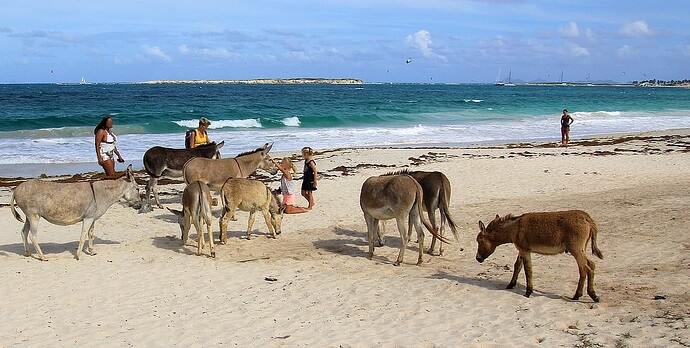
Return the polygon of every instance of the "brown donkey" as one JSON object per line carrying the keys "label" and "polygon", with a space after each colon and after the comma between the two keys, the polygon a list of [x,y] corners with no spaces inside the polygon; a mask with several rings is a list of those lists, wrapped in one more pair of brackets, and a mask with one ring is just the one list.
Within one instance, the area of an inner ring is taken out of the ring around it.
{"label": "brown donkey", "polygon": [[603,260],[603,254],[598,248],[596,239],[598,230],[596,224],[586,212],[579,210],[565,211],[528,213],[515,217],[509,214],[501,218],[497,215],[486,227],[482,221],[479,221],[480,232],[477,236],[478,250],[476,256],[477,261],[481,263],[492,254],[498,245],[512,243],[516,246],[519,252],[515,262],[513,276],[507,288],[512,289],[516,284],[518,275],[524,264],[527,286],[525,296],[529,297],[533,293],[531,252],[548,255],[553,255],[565,252],[570,253],[576,260],[579,271],[579,279],[576,292],[572,299],[577,300],[582,296],[585,278],[587,281],[587,293],[596,303],[600,300],[594,289],[594,277],[595,263],[586,257],[586,245],[591,240],[592,253]]}
{"label": "brown donkey", "polygon": [[369,258],[373,258],[374,240],[380,236],[379,229],[381,220],[396,219],[401,240],[401,244],[398,257],[394,264],[396,266],[400,265],[403,260],[405,250],[407,243],[407,229],[405,224],[409,218],[409,223],[414,225],[417,231],[419,253],[417,265],[421,265],[424,246],[424,234],[421,227],[422,222],[432,235],[436,236],[443,242],[447,241],[439,236],[422,214],[423,191],[419,183],[407,174],[390,173],[385,175],[370,177],[363,183],[360,195],[360,206],[364,214],[368,232]]}
{"label": "brown donkey", "polygon": [[[427,214],[433,229],[438,232],[440,236],[444,236],[444,227],[447,222],[457,242],[458,239],[457,228],[455,223],[449,212],[449,207],[451,192],[451,187],[449,179],[443,173],[436,171],[431,172],[423,171],[411,171],[406,172],[415,179],[420,185],[423,191],[423,207]],[[433,255],[438,238],[432,235],[432,241],[428,252]],[[437,209],[440,213],[440,225],[437,224],[436,217]],[[443,243],[439,243],[439,255],[443,255]],[[412,231],[410,226],[408,233],[408,240]]]}

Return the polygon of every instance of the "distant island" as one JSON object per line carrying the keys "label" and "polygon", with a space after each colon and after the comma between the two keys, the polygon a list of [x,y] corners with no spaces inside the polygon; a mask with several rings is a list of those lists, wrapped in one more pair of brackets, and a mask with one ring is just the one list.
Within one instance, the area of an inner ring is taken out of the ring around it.
{"label": "distant island", "polygon": [[357,84],[364,84],[364,80],[346,78],[342,79],[314,78],[290,78],[286,79],[260,79],[238,80],[158,80],[138,82],[142,84],[346,84],[350,85]]}

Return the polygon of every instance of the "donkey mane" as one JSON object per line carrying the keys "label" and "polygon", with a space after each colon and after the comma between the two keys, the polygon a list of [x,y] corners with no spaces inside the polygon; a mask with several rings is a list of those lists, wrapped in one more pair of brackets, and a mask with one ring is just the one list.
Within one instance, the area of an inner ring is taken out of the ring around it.
{"label": "donkey mane", "polygon": [[512,216],[514,215],[510,213],[505,215],[502,217],[497,218],[499,219],[494,219],[494,220],[490,222],[490,225],[495,223],[496,224],[501,224],[515,220],[520,217],[518,216],[519,217]]}
{"label": "donkey mane", "polygon": [[265,148],[258,148],[254,150],[241,153],[234,157],[238,157],[253,154],[257,152],[259,152],[263,150]]}
{"label": "donkey mane", "polygon": [[389,172],[381,175],[379,176],[384,176],[403,175],[409,175],[410,172],[409,169],[403,169],[401,170]]}

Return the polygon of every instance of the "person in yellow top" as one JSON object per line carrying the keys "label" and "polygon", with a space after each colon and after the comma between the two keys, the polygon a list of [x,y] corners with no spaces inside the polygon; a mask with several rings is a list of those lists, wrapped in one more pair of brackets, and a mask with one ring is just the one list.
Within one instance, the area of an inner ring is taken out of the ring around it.
{"label": "person in yellow top", "polygon": [[206,117],[201,117],[199,120],[199,126],[192,135],[191,148],[194,148],[198,146],[208,144],[211,142],[207,134],[207,130],[211,123]]}

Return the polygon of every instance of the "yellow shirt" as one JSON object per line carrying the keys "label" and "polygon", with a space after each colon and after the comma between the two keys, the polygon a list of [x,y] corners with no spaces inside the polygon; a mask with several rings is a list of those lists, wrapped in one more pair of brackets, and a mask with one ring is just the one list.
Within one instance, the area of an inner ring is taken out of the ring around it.
{"label": "yellow shirt", "polygon": [[201,132],[197,129],[195,133],[194,143],[194,147],[196,147],[200,145],[204,145],[209,143],[208,138],[208,136],[206,132]]}

